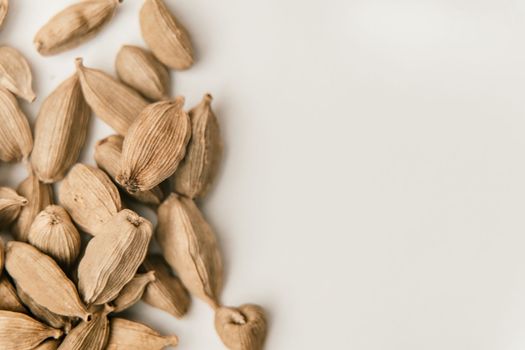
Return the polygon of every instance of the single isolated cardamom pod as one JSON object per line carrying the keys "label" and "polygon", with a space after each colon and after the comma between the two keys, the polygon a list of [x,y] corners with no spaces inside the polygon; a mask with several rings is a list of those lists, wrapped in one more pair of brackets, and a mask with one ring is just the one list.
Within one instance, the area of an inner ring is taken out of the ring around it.
{"label": "single isolated cardamom pod", "polygon": [[124,286],[132,280],[146,256],[153,230],[152,223],[130,210],[124,209],[117,214],[101,227],[96,235],[88,244],[84,255],[80,262],[78,269],[79,289],[84,301],[89,305],[100,305],[110,302],[116,298]]}
{"label": "single isolated cardamom pod", "polygon": [[131,193],[150,190],[172,175],[183,158],[186,150],[186,146],[191,135],[191,125],[188,115],[183,109],[184,97],[178,97],[174,100],[158,102],[147,107],[138,117],[130,128],[124,140],[122,151],[121,172],[117,177],[117,181]]}
{"label": "single isolated cardamom pod", "polygon": [[146,349],[151,350],[161,350],[169,346],[177,346],[178,342],[178,337],[174,335],[170,336],[161,336],[158,332],[143,324],[120,318],[113,318],[111,321],[111,331],[106,350],[142,350]]}
{"label": "single isolated cardamom pod", "polygon": [[85,99],[96,115],[121,135],[126,135],[129,128],[136,118],[149,103],[132,89],[118,81],[114,78],[100,70],[85,67],[81,58],[76,58],[77,72],[81,82],[82,89]]}
{"label": "single isolated cardamom pod", "polygon": [[37,118],[35,129],[35,143],[31,159],[33,168],[40,180],[45,183],[52,183],[62,179],[70,168],[74,165],[79,156],[86,139],[91,111],[83,96],[78,76],[76,74],[59,85],[43,103]]}
{"label": "single isolated cardamom pod", "polygon": [[35,350],[57,350],[59,345],[60,345],[60,340],[51,339],[46,341],[34,349]]}
{"label": "single isolated cardamom pod", "polygon": [[27,118],[20,108],[16,99],[9,91],[4,88],[0,87],[0,160],[6,162],[17,162],[23,159],[27,159],[33,148],[33,141],[30,126]]}
{"label": "single isolated cardamom pod", "polygon": [[20,300],[17,294],[16,290],[9,280],[5,274],[0,279],[0,310],[10,311],[15,312],[23,313],[27,313],[26,309]]}
{"label": "single isolated cardamom pod", "polygon": [[77,163],[70,171],[62,183],[59,192],[59,201],[71,216],[74,222],[84,231],[92,235],[96,235],[100,226],[108,221],[123,208],[118,190],[107,175],[102,170],[79,163]]}
{"label": "single isolated cardamom pod", "polygon": [[5,19],[7,15],[9,8],[9,1],[7,0],[0,0],[0,26],[2,26]]}
{"label": "single isolated cardamom pod", "polygon": [[157,58],[168,67],[178,70],[183,70],[192,66],[194,61],[193,56],[193,48],[187,31],[184,27],[174,16],[169,10],[163,0],[146,0],[140,12],[140,23],[142,35],[147,44]]}
{"label": "single isolated cardamom pod", "polygon": [[216,330],[224,344],[231,350],[262,350],[264,345],[265,340],[267,333],[267,323],[264,310],[256,305],[249,304],[236,308],[221,307],[216,311],[215,322]]}
{"label": "single isolated cardamom pod", "polygon": [[37,215],[29,231],[28,241],[34,246],[55,259],[56,262],[67,270],[75,263],[79,255],[81,246],[81,240],[80,235],[65,209],[59,206],[51,205]]}
{"label": "single isolated cardamom pod", "polygon": [[115,308],[113,312],[118,313],[123,311],[129,308],[137,303],[142,297],[146,288],[151,282],[155,281],[155,273],[154,271],[143,274],[137,274],[130,282],[126,284],[112,304]]}
{"label": "single isolated cardamom pod", "polygon": [[220,134],[219,124],[211,108],[212,95],[206,94],[200,104],[194,108],[188,113],[192,124],[192,136],[186,150],[186,156],[179,166],[172,179],[173,186],[176,192],[190,198],[199,198],[204,196],[208,191],[217,173],[222,155],[223,147]]}
{"label": "single isolated cardamom pod", "polygon": [[30,67],[27,61],[19,51],[11,47],[3,46],[0,49],[0,85],[14,94],[24,99],[29,102],[33,102],[35,100],[36,96],[32,88],[32,75]]}
{"label": "single isolated cardamom pod", "polygon": [[57,339],[61,337],[63,333],[61,330],[49,327],[39,322],[24,314],[8,311],[0,311],[0,349],[5,350],[32,350],[48,338],[53,338]]}
{"label": "single isolated cardamom pod", "polygon": [[70,281],[54,260],[29,244],[12,241],[7,244],[6,257],[6,270],[13,279],[17,286],[25,293],[36,303],[54,313],[63,316],[78,317],[86,320],[90,319],[91,315],[81,301],[76,290],[74,283]]}
{"label": "single isolated cardamom pod", "polygon": [[61,350],[100,350],[104,349],[108,340],[110,329],[108,317],[108,314],[113,311],[113,307],[106,306],[93,313],[93,318],[89,321],[82,321],[70,332],[69,332],[60,345],[58,349]]}
{"label": "single isolated cardamom pod", "polygon": [[0,187],[0,229],[9,227],[8,226],[16,220],[19,215],[22,208],[28,204],[27,199],[17,194],[17,192],[10,188],[6,187]]}
{"label": "single isolated cardamom pod", "polygon": [[158,218],[157,239],[166,260],[175,271],[182,281],[184,285],[190,292],[208,303],[214,308],[218,307],[220,294],[223,282],[223,266],[215,234],[193,201],[173,193],[158,209]]}
{"label": "single isolated cardamom pod", "polygon": [[150,52],[137,46],[125,45],[120,50],[116,58],[116,68],[117,74],[121,81],[138,91],[145,97],[154,101],[169,99],[169,94],[171,82],[169,70]]}
{"label": "single isolated cardamom pod", "polygon": [[76,47],[95,36],[114,15],[121,0],[85,0],[68,7],[54,16],[39,30],[34,39],[34,43],[38,52],[44,56],[57,54]]}

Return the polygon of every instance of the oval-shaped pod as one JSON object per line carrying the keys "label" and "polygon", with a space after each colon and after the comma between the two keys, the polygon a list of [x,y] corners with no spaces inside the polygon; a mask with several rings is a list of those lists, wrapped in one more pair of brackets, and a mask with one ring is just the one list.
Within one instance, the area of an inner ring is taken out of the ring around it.
{"label": "oval-shaped pod", "polygon": [[169,346],[177,346],[178,342],[178,337],[174,335],[168,336],[163,336],[158,332],[143,324],[119,318],[113,318],[111,321],[111,331],[106,350],[142,350],[146,349],[151,350],[161,350]]}
{"label": "oval-shaped pod", "polygon": [[27,159],[32,151],[33,145],[33,141],[30,126],[27,118],[20,108],[16,99],[7,89],[0,87],[0,160],[6,162],[17,162],[23,159]]}
{"label": "oval-shaped pod", "polygon": [[0,49],[0,85],[14,94],[24,99],[29,102],[33,102],[35,100],[36,96],[32,88],[32,73],[29,64],[23,55],[17,50],[11,47],[3,46]]}
{"label": "oval-shaped pod", "polygon": [[62,335],[62,331],[57,329],[52,328],[45,325],[24,314],[8,311],[0,311],[0,349],[5,350],[32,350],[48,338],[52,338],[59,339]]}
{"label": "oval-shaped pod", "polygon": [[263,348],[267,333],[267,323],[265,314],[263,309],[259,306],[251,304],[247,304],[236,308],[222,307],[216,310],[215,323],[216,331],[225,345],[231,350],[262,350]]}
{"label": "oval-shaped pod", "polygon": [[142,297],[147,286],[155,280],[155,272],[152,271],[144,274],[138,274],[128,283],[124,287],[121,291],[116,299],[111,303],[114,307],[114,313],[118,313],[123,311],[131,307],[137,303]]}
{"label": "oval-shaped pod", "polygon": [[17,219],[19,215],[22,208],[28,204],[27,199],[17,194],[17,192],[10,188],[6,187],[0,187],[0,229],[4,229],[6,228]]}

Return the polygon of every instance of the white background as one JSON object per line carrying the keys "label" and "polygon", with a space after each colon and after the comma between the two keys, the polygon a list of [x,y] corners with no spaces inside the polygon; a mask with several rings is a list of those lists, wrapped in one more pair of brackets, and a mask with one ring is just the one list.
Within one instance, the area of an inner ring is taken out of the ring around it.
{"label": "white background", "polygon": [[[391,350],[517,350],[525,349],[525,102],[525,4],[517,0],[343,0],[322,1],[168,0],[169,5],[191,32],[199,61],[190,71],[174,73],[174,91],[187,97],[188,108],[198,102],[204,92],[212,92],[226,147],[226,155],[216,187],[203,204],[203,210],[216,229],[225,255],[227,276],[224,298],[225,304],[259,303],[269,311],[271,326],[267,350],[324,349]],[[21,50],[33,65],[38,101],[22,106],[33,119],[44,97],[74,70],[73,58],[83,55],[86,65],[113,72],[114,57],[121,44],[142,44],[138,23],[139,0],[125,0],[115,20],[94,40],[73,51],[49,58],[40,57],[32,47],[32,36],[49,17],[72,1],[64,0],[11,0],[12,9],[0,40]],[[195,301],[187,319],[179,321],[141,304],[131,315],[165,332],[175,332],[181,336],[181,349],[223,349],[213,329],[213,314],[203,303]],[[93,144],[112,131],[99,121],[93,122],[88,149],[82,160],[91,164]],[[15,186],[24,176],[23,167],[0,166],[0,184]]]}

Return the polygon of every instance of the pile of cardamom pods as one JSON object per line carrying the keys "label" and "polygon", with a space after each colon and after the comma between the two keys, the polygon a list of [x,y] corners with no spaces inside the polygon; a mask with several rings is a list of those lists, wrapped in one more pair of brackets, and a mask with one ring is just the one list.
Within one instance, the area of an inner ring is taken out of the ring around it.
{"label": "pile of cardamom pods", "polygon": [[[178,318],[182,318],[188,310],[192,296],[202,299],[215,310],[215,329],[226,347],[233,350],[258,350],[263,348],[267,330],[265,314],[261,307],[249,304],[234,308],[222,306],[220,295],[223,283],[223,266],[216,236],[195,202],[207,193],[219,167],[222,151],[219,126],[211,107],[212,97],[207,93],[198,105],[186,112],[183,97],[170,97],[170,70],[190,69],[194,61],[192,46],[188,33],[162,0],[145,0],[139,15],[142,35],[149,49],[124,45],[116,57],[117,79],[98,69],[85,66],[81,58],[76,59],[71,75],[43,100],[33,130],[20,107],[18,97],[32,103],[37,98],[32,88],[32,72],[26,59],[14,48],[7,46],[0,47],[0,162],[7,163],[25,162],[29,176],[15,189],[0,186],[0,229],[13,235],[9,242],[0,241],[0,350],[58,349],[65,350],[154,350],[177,345],[180,339],[174,335],[165,336],[143,324],[124,319],[120,313],[141,300]],[[52,17],[36,34],[34,42],[41,55],[54,55],[78,46],[95,36],[111,19],[121,5],[119,0],[84,0],[70,6]],[[98,167],[77,163],[87,137],[89,121],[94,114],[115,130],[116,134],[99,141],[96,146],[94,158]],[[128,200],[145,204],[157,210],[158,228],[126,206]],[[0,0],[0,25],[8,12],[8,0]],[[157,240],[163,254],[150,253],[150,242]]]}

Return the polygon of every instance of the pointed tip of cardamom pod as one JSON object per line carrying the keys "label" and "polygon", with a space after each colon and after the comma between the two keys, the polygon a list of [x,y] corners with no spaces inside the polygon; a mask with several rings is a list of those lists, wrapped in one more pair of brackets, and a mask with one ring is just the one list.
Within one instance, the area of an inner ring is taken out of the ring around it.
{"label": "pointed tip of cardamom pod", "polygon": [[117,175],[116,180],[119,184],[125,188],[128,193],[133,194],[140,191],[140,187],[136,179],[129,176],[123,175],[125,174],[119,174],[121,175]]}
{"label": "pointed tip of cardamom pod", "polygon": [[40,54],[41,52],[41,50],[43,46],[43,43],[41,41],[35,40],[34,43],[34,45],[36,49]]}
{"label": "pointed tip of cardamom pod", "polygon": [[93,314],[89,312],[86,312],[86,313],[82,315],[81,319],[86,322],[90,322],[92,320],[93,316]]}
{"label": "pointed tip of cardamom pod", "polygon": [[78,70],[82,70],[80,69],[84,68],[83,59],[82,57],[79,57],[75,58],[75,65],[77,69]]}
{"label": "pointed tip of cardamom pod", "polygon": [[51,336],[52,338],[57,339],[61,338],[64,333],[61,329],[55,329],[52,335]]}
{"label": "pointed tip of cardamom pod", "polygon": [[175,105],[180,106],[182,108],[184,106],[185,102],[185,97],[181,96],[176,96],[172,103]]}
{"label": "pointed tip of cardamom pod", "polygon": [[22,96],[22,98],[31,103],[35,101],[36,97],[36,93],[35,95],[34,91],[31,90],[27,92]]}
{"label": "pointed tip of cardamom pod", "polygon": [[176,335],[166,336],[166,346],[177,346],[179,342],[179,338]]}
{"label": "pointed tip of cardamom pod", "polygon": [[144,219],[134,212],[132,212],[134,211],[123,209],[127,211],[127,213],[126,220],[133,225],[133,226],[138,227],[144,223]]}
{"label": "pointed tip of cardamom pod", "polygon": [[213,98],[213,97],[210,93],[206,93],[203,98],[203,102],[208,103],[208,104],[212,102]]}
{"label": "pointed tip of cardamom pod", "polygon": [[150,271],[146,273],[147,276],[149,281],[152,282],[154,282],[157,278],[156,279],[156,275],[155,271]]}

